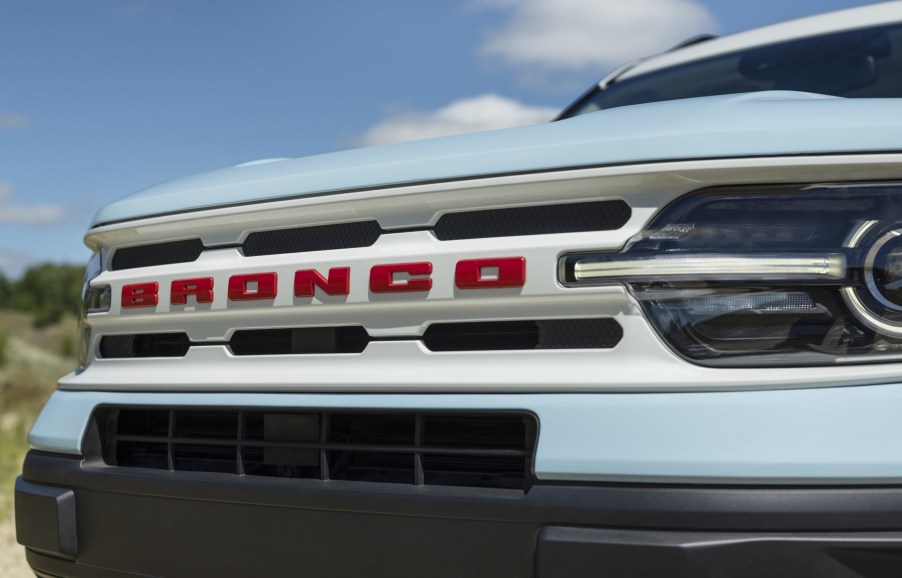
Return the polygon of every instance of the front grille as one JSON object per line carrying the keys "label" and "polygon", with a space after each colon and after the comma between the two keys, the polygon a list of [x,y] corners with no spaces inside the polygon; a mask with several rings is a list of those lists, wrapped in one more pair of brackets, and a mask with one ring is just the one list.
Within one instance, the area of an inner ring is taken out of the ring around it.
{"label": "front grille", "polygon": [[184,240],[121,248],[116,250],[113,255],[111,265],[112,270],[121,270],[170,264],[192,262],[198,259],[205,248],[201,239]]}
{"label": "front grille", "polygon": [[366,221],[265,231],[250,233],[242,246],[244,255],[250,257],[256,256],[353,248],[373,246],[383,232],[377,221]]}
{"label": "front grille", "polygon": [[436,237],[441,241],[468,239],[597,231],[606,231],[620,229],[631,217],[631,209],[628,204],[621,200],[612,200],[563,204],[517,207],[449,213],[442,216],[435,225],[434,230]]}
{"label": "front grille", "polygon": [[[622,200],[583,202],[526,206],[456,212],[443,215],[431,229],[440,241],[546,234],[617,230],[627,223],[631,215],[631,207]],[[393,234],[391,230],[385,232],[376,220],[361,221],[251,232],[240,246],[246,257],[367,247],[373,246],[382,234]],[[113,255],[111,268],[116,270],[195,261],[205,249],[200,238],[117,249]]]}
{"label": "front grille", "polygon": [[155,469],[179,472],[203,472],[235,475],[400,484],[512,489],[525,490],[529,487],[538,424],[534,415],[523,412],[364,412],[263,410],[216,410],[136,408],[101,408],[94,416],[104,463],[111,466]]}
{"label": "front grille", "polygon": [[[363,326],[349,326],[236,330],[227,344],[235,356],[321,354],[361,354],[370,342],[384,340],[421,340],[429,350],[437,352],[454,351],[496,351],[550,349],[609,349],[615,347],[623,337],[623,330],[617,321],[611,318],[570,319],[440,323],[431,324],[421,338],[416,336],[383,338],[371,337]],[[184,333],[103,336],[100,341],[100,357],[108,358],[184,357],[192,345],[224,345],[216,342],[192,343]]]}

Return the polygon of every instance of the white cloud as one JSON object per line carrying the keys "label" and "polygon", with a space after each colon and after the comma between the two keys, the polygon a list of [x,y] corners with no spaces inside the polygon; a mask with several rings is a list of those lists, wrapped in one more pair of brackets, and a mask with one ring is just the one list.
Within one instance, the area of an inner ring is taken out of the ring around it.
{"label": "white cloud", "polygon": [[0,182],[0,223],[6,223],[32,225],[45,225],[57,223],[65,219],[67,215],[67,209],[61,204],[41,204],[31,205],[14,202],[14,189],[11,183],[5,182]]}
{"label": "white cloud", "polygon": [[0,113],[0,130],[5,129],[16,129],[28,127],[30,123],[26,117],[18,114]]}
{"label": "white cloud", "polygon": [[507,24],[488,38],[482,47],[484,53],[516,65],[535,67],[547,70],[568,71],[597,68],[600,74],[613,67],[637,58],[660,52],[691,36],[716,29],[716,21],[698,0],[476,0],[478,6],[488,7],[511,12]]}
{"label": "white cloud", "polygon": [[62,221],[66,215],[66,209],[61,205],[52,204],[42,205],[33,205],[12,204],[8,205],[0,205],[0,223],[10,223],[32,225],[44,225],[56,223]]}
{"label": "white cloud", "polygon": [[558,111],[553,108],[527,105],[515,100],[494,94],[486,94],[480,96],[457,100],[433,112],[409,112],[396,115],[376,125],[363,134],[355,138],[354,142],[359,145],[368,146],[431,138],[435,137],[543,123],[549,121]]}

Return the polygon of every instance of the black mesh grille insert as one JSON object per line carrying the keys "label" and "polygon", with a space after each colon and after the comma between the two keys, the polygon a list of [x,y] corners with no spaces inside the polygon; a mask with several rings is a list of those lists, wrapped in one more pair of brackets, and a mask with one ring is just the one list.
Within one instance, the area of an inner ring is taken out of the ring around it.
{"label": "black mesh grille insert", "polygon": [[356,222],[257,232],[249,234],[242,246],[245,255],[250,257],[255,256],[364,247],[372,246],[383,232],[378,222],[372,220]]}
{"label": "black mesh grille insert", "polygon": [[185,333],[166,333],[164,334],[147,334],[102,336],[100,343],[100,357],[105,358],[138,358],[161,357],[185,357],[191,344],[188,337]]}
{"label": "black mesh grille insert", "polygon": [[229,344],[233,353],[239,356],[254,355],[318,354],[341,353],[361,353],[369,342],[369,335],[362,326],[346,326],[344,327],[324,327],[252,330],[241,330],[234,333]]}
{"label": "black mesh grille insert", "polygon": [[113,255],[111,266],[113,270],[119,270],[170,264],[191,262],[196,261],[205,248],[200,239],[190,239],[188,240],[176,241],[117,249]]}
{"label": "black mesh grille insert", "polygon": [[532,459],[538,427],[535,416],[522,412],[340,412],[269,410],[217,410],[138,408],[102,408],[94,415],[105,464],[112,466],[273,477],[420,485],[436,485],[526,490],[530,482]]}
{"label": "black mesh grille insert", "polygon": [[615,347],[623,337],[622,327],[612,318],[583,319],[441,323],[430,325],[422,338],[427,348],[433,351],[478,351],[546,349],[607,349]]}
{"label": "black mesh grille insert", "polygon": [[507,208],[450,213],[444,215],[439,219],[434,228],[435,236],[441,241],[466,239],[597,231],[615,230],[621,228],[631,217],[631,208],[622,200],[603,201]]}

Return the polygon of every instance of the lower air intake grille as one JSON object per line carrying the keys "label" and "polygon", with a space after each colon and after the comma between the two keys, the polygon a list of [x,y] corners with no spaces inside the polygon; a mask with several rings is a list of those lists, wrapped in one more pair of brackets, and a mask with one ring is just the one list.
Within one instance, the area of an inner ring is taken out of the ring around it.
{"label": "lower air intake grille", "polygon": [[617,230],[627,222],[631,215],[631,207],[621,200],[602,201],[520,207],[448,213],[442,216],[435,225],[434,232],[437,238],[442,241],[466,239],[597,231]]}
{"label": "lower air intake grille", "polygon": [[513,489],[526,490],[531,480],[531,467],[538,425],[534,415],[521,412],[361,412],[357,413],[268,410],[216,410],[104,408],[95,415],[104,461],[109,466],[146,468],[171,471],[211,472],[238,475],[401,484]]}

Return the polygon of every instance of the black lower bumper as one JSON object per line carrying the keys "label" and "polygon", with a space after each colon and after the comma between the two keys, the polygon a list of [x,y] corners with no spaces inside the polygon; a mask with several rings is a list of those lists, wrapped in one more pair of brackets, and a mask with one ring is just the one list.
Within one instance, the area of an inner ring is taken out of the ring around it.
{"label": "black lower bumper", "polygon": [[635,577],[878,577],[902,575],[902,488],[722,488],[603,485],[534,485],[528,492],[378,485],[355,482],[326,482],[151,471],[108,467],[80,460],[31,452],[17,487],[17,529],[31,565],[40,576],[92,578],[123,576],[209,577],[258,576],[353,577],[534,577],[538,578]]}

